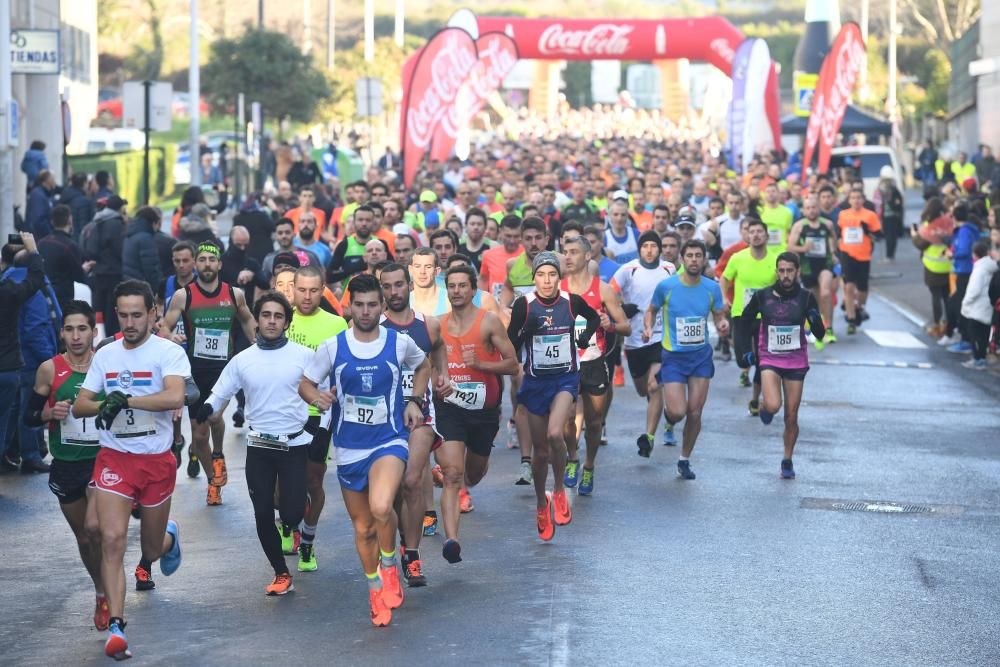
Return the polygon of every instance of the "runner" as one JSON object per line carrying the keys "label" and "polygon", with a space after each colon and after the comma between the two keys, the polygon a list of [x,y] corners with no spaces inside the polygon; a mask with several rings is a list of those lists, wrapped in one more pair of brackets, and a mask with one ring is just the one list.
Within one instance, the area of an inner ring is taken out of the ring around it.
{"label": "runner", "polygon": [[[190,363],[182,348],[150,333],[156,313],[153,291],[144,281],[126,280],[116,287],[113,295],[123,337],[95,353],[70,414],[78,421],[93,417],[101,447],[95,461],[92,483],[96,488],[96,510],[101,533],[101,574],[109,605],[109,623],[105,654],[120,660],[131,657],[124,629],[125,582],[123,564],[133,500],[141,505],[140,538],[144,564],[159,560],[164,576],[173,574],[182,562],[178,525],[168,517],[176,474],[172,443],[172,412],[185,406],[185,378],[191,375]],[[105,399],[97,399],[103,391]]]}
{"label": "runner", "polygon": [[793,215],[791,210],[780,202],[780,195],[777,184],[772,181],[767,184],[764,189],[764,201],[759,210],[759,216],[766,226],[768,251],[774,255],[784,251],[787,245],[789,232],[793,223]]}
{"label": "runner", "polygon": [[[403,575],[410,587],[425,586],[426,581],[418,551],[422,535],[425,510],[428,504],[433,508],[433,484],[429,485],[430,498],[426,498],[430,453],[442,443],[436,428],[435,412],[430,391],[423,397],[424,421],[409,432],[408,445],[409,454],[402,487],[403,513],[400,519],[402,536],[406,539],[402,557]],[[399,264],[391,263],[383,268],[379,278],[385,299],[386,310],[381,321],[382,327],[408,335],[427,357],[431,358],[436,388],[442,390],[448,386],[446,356],[441,337],[441,324],[433,317],[426,317],[410,307],[411,282],[409,272]],[[413,369],[404,369],[402,375],[404,401],[412,395]],[[446,541],[445,554],[449,547]]]}
{"label": "runner", "polygon": [[[534,455],[531,463],[537,503],[536,521],[539,537],[547,542],[553,538],[556,525],[568,525],[572,519],[571,510],[562,479],[566,461],[566,446],[563,432],[579,389],[579,363],[577,349],[585,349],[600,325],[600,317],[580,296],[559,290],[561,274],[560,259],[554,252],[539,252],[532,264],[535,290],[514,300],[507,333],[516,350],[524,349],[523,380],[518,395],[518,403],[526,413]],[[588,324],[582,334],[576,336],[576,315],[582,315]],[[550,495],[546,490],[546,480],[550,463],[552,467],[554,492]]]}
{"label": "runner", "polygon": [[523,253],[524,249],[521,244],[521,218],[516,215],[506,215],[501,219],[499,236],[501,243],[485,251],[482,256],[482,261],[478,280],[480,289],[488,292],[499,301],[507,278],[507,267],[509,262]]}
{"label": "runner", "polygon": [[[310,405],[308,411],[309,418],[318,424],[309,447],[306,471],[306,488],[309,501],[306,505],[301,533],[297,524],[283,522],[281,529],[282,549],[287,556],[299,552],[297,569],[301,572],[315,571],[318,567],[315,553],[314,542],[319,518],[325,505],[324,481],[329,455],[330,439],[329,414],[324,414],[315,405]],[[294,312],[288,332],[289,340],[314,351],[325,341],[347,329],[347,323],[342,317],[332,314],[320,308],[324,287],[324,274],[318,267],[305,266],[297,270],[294,279]],[[321,385],[324,390],[328,387]]]}
{"label": "runner", "polygon": [[234,395],[242,389],[246,395],[246,416],[248,424],[245,476],[255,516],[258,539],[274,571],[274,579],[265,589],[266,596],[283,595],[295,589],[284,557],[281,538],[274,522],[276,488],[280,485],[279,515],[284,526],[297,526],[303,517],[306,501],[306,471],[308,447],[319,422],[319,417],[310,417],[306,405],[298,395],[298,386],[305,368],[312,358],[313,350],[288,340],[287,332],[293,317],[292,307],[280,293],[269,291],[260,295],[254,306],[254,315],[260,329],[255,343],[235,356],[226,366],[208,398],[201,406],[195,418],[197,422],[204,423],[214,414],[221,415]]}
{"label": "runner", "polygon": [[[745,365],[748,351],[735,346],[735,340],[746,340],[741,331],[741,327],[755,328],[755,322],[741,317],[744,305],[755,292],[774,283],[776,279],[774,257],[767,243],[767,228],[759,218],[749,217],[747,224],[747,232],[749,247],[732,255],[720,280],[721,289],[732,317],[735,336],[734,345],[737,363],[743,371],[745,378],[741,374],[740,385],[746,386],[749,375],[749,367]],[[759,400],[761,388],[759,370],[755,368],[752,393],[748,409],[750,416],[757,416],[759,409]],[[732,301],[724,295],[729,294],[732,286]]]}
{"label": "runner", "polygon": [[788,249],[800,255],[802,283],[816,298],[823,316],[826,333],[824,338],[820,339],[813,332],[814,342],[817,350],[822,350],[826,345],[837,341],[833,331],[833,308],[832,304],[834,269],[837,263],[834,246],[836,235],[832,221],[820,217],[818,201],[815,197],[809,196],[804,200],[802,209],[804,217],[795,223],[788,237]]}
{"label": "runner", "polygon": [[[756,348],[763,388],[763,400],[759,416],[764,425],[770,424],[782,405],[784,395],[784,455],[779,468],[782,479],[795,479],[792,456],[799,433],[798,412],[802,397],[804,380],[809,368],[805,327],[807,323],[815,337],[820,340],[826,332],[815,296],[799,284],[800,259],[793,251],[779,254],[776,262],[778,279],[775,284],[754,294],[744,308],[744,316],[753,320],[760,316]],[[754,347],[745,328],[742,334],[741,348],[751,350],[747,354],[754,355]]]}
{"label": "runner", "polygon": [[[81,559],[94,585],[96,604],[93,621],[96,630],[108,630],[110,612],[101,573],[101,535],[97,517],[96,491],[90,483],[100,444],[93,422],[73,417],[70,411],[92,361],[96,321],[94,310],[85,301],[69,301],[62,306],[62,326],[60,335],[67,351],[42,363],[37,370],[33,391],[24,420],[27,425],[37,427],[47,424],[49,448],[52,460],[49,476],[49,488],[59,501],[60,508],[76,539]],[[99,393],[95,399],[103,401],[103,393]]]}
{"label": "runner", "polygon": [[616,191],[608,208],[607,224],[604,234],[604,247],[612,256],[615,262],[621,265],[638,258],[638,237],[639,233],[630,221],[628,210],[628,195],[623,191]]}
{"label": "runner", "polygon": [[[472,302],[474,306],[483,308],[485,310],[499,316],[500,312],[499,305],[493,297],[488,293],[482,290],[476,289]],[[459,265],[464,266],[471,266],[475,269],[469,258],[464,253],[457,253],[448,258],[443,269],[445,273],[453,266]],[[451,307],[450,298],[448,304],[448,309],[444,312],[449,312]],[[445,314],[438,312],[437,316]]]}
{"label": "runner", "polygon": [[[696,479],[689,460],[701,428],[702,411],[707,398],[710,380],[714,376],[713,351],[708,338],[707,319],[711,312],[719,334],[727,334],[728,326],[721,290],[715,281],[702,275],[707,259],[707,249],[701,240],[688,240],[682,247],[683,271],[662,281],[656,288],[651,302],[644,314],[643,341],[652,340],[656,313],[661,310],[664,324],[660,377],[667,421],[673,425],[686,418],[682,436],[683,446],[677,465],[678,476],[686,480]],[[647,433],[638,437],[639,456],[649,457],[655,437]]]}
{"label": "runner", "polygon": [[[188,407],[190,418],[195,416],[233,353],[233,328],[238,322],[248,340],[256,339],[256,325],[241,290],[220,280],[218,273],[221,267],[222,248],[215,241],[205,241],[198,246],[196,258],[197,277],[193,282],[175,292],[160,324],[159,335],[179,343],[186,343],[194,380],[200,392],[200,399]],[[205,472],[207,479],[207,506],[222,505],[221,488],[229,481],[223,450],[225,423],[221,416],[216,416],[206,424],[192,421],[192,447]],[[175,326],[183,317],[185,334],[172,333]]]}
{"label": "runner", "polygon": [[[304,374],[299,390],[302,399],[324,411],[333,406],[332,428],[337,451],[337,474],[347,510],[355,529],[355,543],[367,579],[372,624],[385,627],[391,620],[391,610],[403,604],[403,592],[400,585],[396,547],[397,517],[392,505],[400,487],[408,456],[406,431],[424,424],[423,399],[431,373],[430,361],[411,338],[379,325],[382,314],[383,293],[374,276],[361,275],[350,281],[352,327],[320,345]],[[404,403],[401,368],[414,369],[413,394]],[[320,391],[319,384],[329,378],[330,391]]]}
{"label": "runner", "polygon": [[[603,426],[611,393],[611,376],[605,357],[609,347],[606,332],[625,337],[631,333],[631,323],[622,310],[618,295],[609,285],[590,273],[591,253],[590,244],[582,235],[565,238],[561,246],[566,267],[566,277],[560,281],[560,291],[578,295],[600,316],[601,327],[597,330],[591,345],[579,351],[580,400],[575,414],[566,422],[568,455],[564,475],[564,486],[576,488],[579,476],[579,495],[592,495],[594,485],[594,469],[597,452],[601,444]],[[577,416],[581,416],[586,446],[586,457],[581,473],[579,469],[578,446],[580,428]],[[578,314],[575,319],[576,335],[580,336],[586,327],[586,320]]]}
{"label": "runner", "polygon": [[453,563],[461,561],[461,548],[458,540],[461,489],[466,485],[475,486],[486,474],[493,442],[499,429],[502,393],[501,375],[512,375],[517,372],[518,361],[499,317],[472,304],[472,297],[476,292],[476,273],[470,266],[452,266],[445,277],[451,309],[441,320],[441,334],[445,345],[452,392],[445,396],[440,391],[435,398],[438,427],[445,441],[435,454],[442,469],[443,483],[441,502],[446,541],[443,550],[446,559]]}
{"label": "runner", "polygon": [[465,239],[459,246],[458,251],[467,257],[476,270],[480,272],[482,265],[482,257],[491,246],[485,236],[487,215],[481,208],[470,208],[465,215]]}
{"label": "runner", "polygon": [[864,207],[865,199],[863,190],[853,188],[848,197],[849,208],[841,211],[837,221],[840,233],[839,248],[842,254],[844,290],[844,303],[848,325],[847,333],[852,336],[865,318],[865,307],[867,299],[871,260],[873,248],[873,238],[881,238],[881,226],[878,215]]}

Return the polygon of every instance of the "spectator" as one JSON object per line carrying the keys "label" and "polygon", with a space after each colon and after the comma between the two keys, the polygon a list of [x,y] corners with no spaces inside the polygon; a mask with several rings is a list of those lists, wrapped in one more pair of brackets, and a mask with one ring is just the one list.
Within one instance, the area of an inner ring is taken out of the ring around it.
{"label": "spectator", "polygon": [[967,322],[967,333],[972,345],[973,358],[963,363],[965,367],[984,371],[987,365],[986,357],[994,308],[989,296],[989,287],[994,274],[998,272],[997,256],[995,250],[992,258],[989,253],[991,244],[985,239],[980,239],[974,243],[972,250],[974,261],[973,267],[965,294],[961,304],[961,313]]}
{"label": "spectator", "polygon": [[312,212],[303,212],[299,218],[298,233],[294,238],[294,245],[301,249],[311,251],[315,256],[319,258],[321,265],[326,268],[329,265],[332,253],[328,245],[321,240],[316,238],[317,221]]}
{"label": "spectator", "polygon": [[122,279],[122,267],[123,245],[126,228],[127,202],[117,195],[112,195],[107,200],[106,206],[97,212],[92,223],[82,234],[82,244],[85,260],[96,262],[93,269],[91,285],[94,310],[102,316],[106,335],[111,336],[119,331],[118,321],[113,294],[114,288]]}
{"label": "spectator", "polygon": [[96,211],[95,203],[86,193],[88,178],[86,172],[72,175],[70,185],[64,187],[60,196],[60,203],[68,206],[72,215],[73,225],[71,233],[75,241],[79,241],[82,229],[91,222]]}
{"label": "spectator", "polygon": [[378,168],[384,171],[391,169],[398,169],[400,165],[398,157],[393,152],[390,146],[385,146],[385,152],[379,159],[377,163]]}
{"label": "spectator", "polygon": [[41,172],[49,170],[49,165],[46,156],[44,152],[46,147],[45,143],[36,139],[30,145],[29,149],[25,152],[20,165],[21,170],[26,176],[29,186],[36,181]]}
{"label": "spectator", "polygon": [[321,172],[317,164],[313,161],[309,149],[299,149],[297,158],[293,163],[288,173],[287,179],[293,187],[297,189],[307,185],[314,185],[323,181]]}
{"label": "spectator", "polygon": [[186,240],[196,244],[209,240],[216,241],[217,237],[213,224],[212,210],[204,203],[198,203],[191,207],[190,211],[179,223],[179,240]]}
{"label": "spectator", "polygon": [[27,200],[25,219],[26,228],[33,233],[38,240],[51,233],[52,229],[50,217],[53,204],[52,197],[55,186],[55,177],[47,170],[41,170],[35,180],[35,185],[31,190]]}
{"label": "spectator", "polygon": [[880,181],[875,194],[876,212],[880,215],[882,227],[886,242],[886,259],[889,263],[894,261],[898,240],[903,233],[904,227],[904,203],[903,196],[896,185],[894,172],[892,166],[886,165],[880,169]]}
{"label": "spectator", "polygon": [[992,153],[990,146],[983,144],[980,148],[980,153],[974,163],[977,179],[979,184],[983,184],[989,182],[996,164],[996,160]]}
{"label": "spectator", "polygon": [[266,256],[262,264],[262,270],[269,280],[273,274],[275,258],[282,254],[292,253],[298,257],[299,266],[314,265],[322,268],[323,264],[319,258],[314,252],[298,247],[295,243],[295,235],[293,222],[287,218],[282,218],[275,225],[275,239],[279,248]]}
{"label": "spectator", "polygon": [[269,288],[269,279],[264,273],[259,262],[248,254],[248,250],[250,243],[250,236],[247,229],[239,225],[232,227],[228,247],[222,256],[222,267],[220,271],[220,278],[231,285],[243,289],[249,308],[254,303],[255,289],[257,288],[265,290]]}
{"label": "spectator", "polygon": [[38,251],[45,261],[45,270],[60,303],[64,303],[74,298],[75,291],[74,282],[87,283],[86,274],[95,266],[93,261],[84,262],[82,250],[71,234],[75,223],[69,206],[60,204],[53,208],[52,215],[53,233],[38,242]]}
{"label": "spectator", "polygon": [[213,164],[214,158],[211,152],[206,152],[200,156],[199,165],[201,173],[201,181],[203,185],[214,187],[223,183],[223,179],[221,169]]}
{"label": "spectator", "polygon": [[928,334],[935,338],[941,337],[941,344],[951,343],[945,316],[947,307],[952,266],[947,240],[953,234],[953,221],[946,211],[941,199],[937,197],[932,197],[927,200],[921,216],[921,225],[912,227],[910,233],[912,242],[921,253],[921,259],[924,269],[924,281],[931,294],[932,304],[932,321],[926,329]]}
{"label": "spectator", "polygon": [[980,237],[979,227],[969,221],[968,207],[963,203],[959,203],[953,208],[952,215],[956,225],[951,245],[952,263],[952,270],[955,280],[955,287],[949,299],[948,312],[947,334],[952,336],[948,350],[957,353],[972,352],[972,344],[968,337],[965,318],[961,315],[961,307],[971,275],[973,266],[972,246]]}
{"label": "spectator", "polygon": [[195,204],[201,203],[205,202],[204,194],[202,190],[199,186],[190,186],[184,190],[179,207],[174,212],[172,218],[170,234],[175,238],[180,238],[180,220],[188,215]]}
{"label": "spectator", "polygon": [[246,253],[260,264],[264,259],[274,248],[272,237],[275,228],[275,224],[269,212],[260,205],[258,193],[250,193],[233,220],[233,225],[245,228],[249,234],[249,245]]}
{"label": "spectator", "polygon": [[114,182],[108,171],[100,170],[95,173],[95,181],[97,186],[97,190],[94,196],[95,202],[103,199],[107,199],[115,195],[114,189]]}
{"label": "spectator", "polygon": [[333,142],[330,142],[328,146],[324,151],[321,157],[322,163],[322,173],[324,181],[328,182],[332,179],[337,179],[339,176],[339,167],[337,163],[338,157],[338,150]]}
{"label": "spectator", "polygon": [[158,210],[148,206],[138,209],[127,226],[122,255],[122,271],[123,279],[136,279],[144,281],[154,290],[158,287],[163,279],[163,275],[155,236],[159,227],[161,217]]}
{"label": "spectator", "polygon": [[[35,374],[39,365],[57,353],[62,314],[54,292],[43,272],[40,286],[36,287],[36,272],[43,268],[44,263],[34,251],[34,247],[29,248],[26,243],[25,248],[8,245],[4,247],[0,258],[4,271],[0,278],[1,284],[15,283],[27,285],[28,297],[18,303],[18,318],[4,318],[17,322],[17,338],[20,342],[17,364],[20,368],[17,372],[18,385],[17,394],[4,403],[8,410],[6,417],[6,438],[0,442],[6,449],[5,460],[14,460],[13,443],[15,439],[20,452],[22,473],[48,472],[49,466],[43,462],[43,435],[41,427],[29,427],[24,424],[23,418],[33,391]],[[11,307],[6,313],[14,313]]]}

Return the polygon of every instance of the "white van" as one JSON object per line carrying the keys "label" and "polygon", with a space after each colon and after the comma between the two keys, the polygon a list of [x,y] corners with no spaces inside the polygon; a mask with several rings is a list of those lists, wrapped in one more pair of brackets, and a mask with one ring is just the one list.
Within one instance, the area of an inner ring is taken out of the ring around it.
{"label": "white van", "polygon": [[850,146],[834,147],[831,152],[830,169],[849,168],[854,170],[863,181],[866,198],[872,200],[880,179],[880,171],[885,166],[890,166],[893,170],[897,188],[904,193],[901,165],[894,152],[890,147],[877,145],[867,145],[863,146]]}
{"label": "white van", "polygon": [[95,153],[134,150],[143,148],[145,141],[144,133],[140,130],[132,128],[110,128],[93,127],[88,128],[86,153]]}

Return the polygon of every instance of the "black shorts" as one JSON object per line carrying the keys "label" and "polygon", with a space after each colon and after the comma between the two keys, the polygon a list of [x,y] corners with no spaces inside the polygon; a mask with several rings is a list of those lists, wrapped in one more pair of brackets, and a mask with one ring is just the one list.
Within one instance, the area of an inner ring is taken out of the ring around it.
{"label": "black shorts", "polygon": [[222,371],[224,367],[198,367],[192,366],[192,378],[200,393],[199,399],[188,406],[188,411],[189,417],[193,420],[201,406],[205,403],[211,394],[213,388],[221,375]]}
{"label": "black shorts", "polygon": [[613,377],[615,367],[620,366],[621,364],[621,345],[620,344],[613,346],[615,347],[602,358],[607,368],[609,378]]}
{"label": "black shorts", "polygon": [[304,429],[314,437],[308,446],[308,457],[309,461],[320,464],[326,464],[329,458],[329,452],[332,434],[329,428],[320,428],[321,417],[317,415],[310,415]]}
{"label": "black shorts", "polygon": [[626,357],[630,374],[633,379],[638,379],[644,377],[650,369],[652,365],[661,363],[662,349],[663,351],[662,343],[658,342],[638,348],[625,350]]}
{"label": "black shorts", "polygon": [[806,289],[816,289],[819,285],[819,277],[823,271],[830,271],[832,276],[832,268],[826,264],[826,260],[820,259],[813,264],[813,260],[807,258],[803,258],[803,267],[809,266],[808,271],[801,272],[801,282]]}
{"label": "black shorts", "polygon": [[607,393],[610,383],[610,375],[606,361],[604,357],[587,361],[580,363],[579,377],[580,381],[580,393],[585,393],[592,396],[602,396]]}
{"label": "black shorts", "polygon": [[470,451],[482,457],[489,457],[493,446],[493,442],[499,430],[500,408],[487,408],[480,410],[467,410],[444,401],[435,400],[436,428],[446,442],[451,441],[463,442]]}
{"label": "black shorts", "polygon": [[771,371],[777,374],[782,380],[799,381],[804,381],[806,375],[809,369],[808,367],[800,369],[785,369],[767,365],[758,367],[760,372],[767,371]]}
{"label": "black shorts", "polygon": [[93,474],[95,459],[76,461],[65,461],[58,459],[53,459],[51,465],[48,484],[51,491],[58,499],[60,504],[70,504],[85,497],[87,488],[90,484]]}
{"label": "black shorts", "polygon": [[869,290],[870,261],[859,261],[844,253],[842,260],[843,270],[843,276],[845,284],[854,284],[859,291],[866,292]]}

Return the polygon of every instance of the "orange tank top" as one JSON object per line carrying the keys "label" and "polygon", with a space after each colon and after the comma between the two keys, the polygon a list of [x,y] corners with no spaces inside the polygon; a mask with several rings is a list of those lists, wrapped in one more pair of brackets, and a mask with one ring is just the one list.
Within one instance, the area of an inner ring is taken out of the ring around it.
{"label": "orange tank top", "polygon": [[443,341],[446,346],[449,374],[456,391],[444,400],[464,409],[493,409],[499,406],[502,392],[500,379],[498,375],[466,366],[462,354],[463,350],[474,349],[479,360],[495,362],[501,361],[502,357],[496,348],[489,349],[482,341],[481,330],[481,323],[486,311],[480,308],[476,319],[464,334],[457,336],[449,334],[448,328],[451,312],[441,317],[441,332]]}

